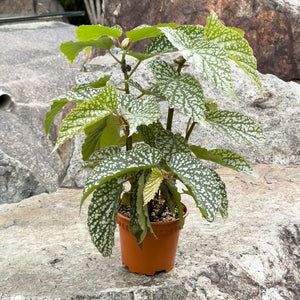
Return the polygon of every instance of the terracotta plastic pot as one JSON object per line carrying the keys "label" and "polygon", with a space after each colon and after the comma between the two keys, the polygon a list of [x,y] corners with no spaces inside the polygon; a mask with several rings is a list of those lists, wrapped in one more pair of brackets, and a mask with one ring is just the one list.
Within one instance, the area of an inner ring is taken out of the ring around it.
{"label": "terracotta plastic pot", "polygon": [[[135,238],[131,233],[129,227],[130,219],[118,213],[117,220],[119,227],[122,263],[127,266],[130,272],[140,274],[153,275],[157,272],[162,271],[170,272],[174,265],[177,247],[179,235],[179,220],[168,222],[151,222],[152,228],[158,239],[154,237],[148,232],[142,244],[142,249],[139,248]],[[184,204],[185,210],[184,219],[188,214],[188,209]]]}

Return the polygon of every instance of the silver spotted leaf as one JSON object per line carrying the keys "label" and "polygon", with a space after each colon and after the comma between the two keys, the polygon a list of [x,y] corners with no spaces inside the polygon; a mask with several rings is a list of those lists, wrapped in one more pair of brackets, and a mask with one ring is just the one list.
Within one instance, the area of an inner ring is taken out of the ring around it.
{"label": "silver spotted leaf", "polygon": [[192,145],[190,148],[197,158],[211,161],[221,165],[232,169],[238,172],[253,176],[253,177],[257,177],[256,173],[245,159],[236,153],[230,150],[226,149],[218,149],[208,150],[204,148],[202,148],[198,146]]}
{"label": "silver spotted leaf", "polygon": [[174,47],[166,37],[164,34],[161,34],[152,39],[152,40],[146,47],[144,50],[144,53],[150,55],[158,55],[164,53],[170,52],[174,50],[175,49]]}
{"label": "silver spotted leaf", "polygon": [[225,134],[237,143],[247,142],[252,143],[263,143],[265,140],[265,136],[260,126],[251,118],[240,113],[222,110],[219,110],[215,112],[211,112],[206,115],[206,120],[212,128],[221,132]]}
{"label": "silver spotted leaf", "polygon": [[45,128],[46,134],[48,134],[53,120],[59,111],[69,102],[80,103],[95,96],[101,92],[101,88],[93,88],[88,86],[83,89],[77,90],[76,89],[68,92],[65,94],[57,98],[52,100],[51,109],[46,113],[45,124]]}
{"label": "silver spotted leaf", "polygon": [[179,133],[175,134],[167,130],[161,130],[156,134],[155,141],[155,145],[157,149],[161,152],[166,162],[168,162],[174,154],[179,153],[184,153],[188,154],[192,153],[185,139]]}
{"label": "silver spotted leaf", "polygon": [[212,41],[220,46],[225,49],[227,54],[229,58],[236,62],[237,64],[249,77],[258,87],[262,91],[260,79],[257,70],[257,63],[252,50],[247,41],[243,36],[243,32],[234,28],[226,27],[218,20],[218,16],[212,11],[207,19],[207,23],[205,27],[205,40]]}
{"label": "silver spotted leaf", "polygon": [[96,247],[103,256],[110,256],[114,245],[114,237],[116,226],[116,220],[118,209],[120,196],[122,191],[122,185],[118,183],[116,179],[112,179],[104,184],[97,188],[93,194],[93,196],[88,208],[88,218],[87,222],[90,234],[92,241]]}
{"label": "silver spotted leaf", "polygon": [[154,61],[150,65],[155,78],[157,80],[160,93],[163,94],[165,100],[169,102],[170,107],[178,110],[187,116],[191,118],[196,122],[203,123],[205,118],[205,109],[204,96],[202,88],[200,84],[192,75],[188,74],[184,74],[178,75],[174,68],[167,63],[163,61]]}
{"label": "silver spotted leaf", "polygon": [[106,159],[102,160],[94,169],[88,177],[85,184],[82,197],[81,204],[85,200],[88,195],[92,192],[99,186],[112,179],[129,173],[136,172],[140,170],[149,169],[158,164],[161,160],[161,155],[159,151],[151,147],[146,144],[138,144],[131,150],[126,152],[122,152],[115,155],[111,156]]}
{"label": "silver spotted leaf", "polygon": [[118,109],[121,115],[125,118],[129,125],[129,130],[130,130],[129,134],[131,135],[137,131],[137,127],[141,125],[148,125],[157,121],[161,114],[159,106],[154,97],[150,96],[144,96],[138,99],[132,95],[123,94],[119,96],[119,105]]}
{"label": "silver spotted leaf", "polygon": [[117,97],[115,88],[111,85],[107,84],[105,88],[97,95],[90,99],[85,101],[80,105],[71,111],[63,121],[62,125],[60,129],[56,144],[53,151],[54,151],[67,140],[75,136],[75,135],[89,126],[98,122],[107,116],[111,114],[117,105]]}
{"label": "silver spotted leaf", "polygon": [[225,185],[216,172],[210,169],[205,167],[191,156],[184,153],[179,153],[172,156],[171,160],[168,163],[169,166],[188,189],[190,194],[194,199],[203,216],[209,221],[213,221],[218,211],[225,217],[227,210],[227,197]]}
{"label": "silver spotted leaf", "polygon": [[189,63],[209,81],[215,84],[216,87],[224,91],[230,95],[236,98],[235,94],[232,87],[232,82],[231,71],[226,52],[223,48],[219,46],[214,42],[201,40],[202,41],[196,41],[183,31],[170,28],[159,28],[166,35],[169,40],[178,50],[185,59]]}

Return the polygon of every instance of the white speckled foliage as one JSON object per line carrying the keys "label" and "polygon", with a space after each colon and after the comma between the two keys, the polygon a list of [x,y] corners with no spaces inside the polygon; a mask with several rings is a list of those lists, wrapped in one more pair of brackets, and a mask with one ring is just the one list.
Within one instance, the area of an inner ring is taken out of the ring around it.
{"label": "white speckled foliage", "polygon": [[225,134],[237,143],[247,142],[252,143],[263,143],[265,140],[265,136],[261,128],[253,119],[238,112],[224,111],[211,112],[206,115],[206,119],[212,128],[217,130]]}
{"label": "white speckled foliage", "polygon": [[157,121],[161,114],[159,106],[154,97],[150,96],[144,96],[143,98],[137,99],[136,96],[123,94],[119,96],[118,110],[123,117],[125,118],[129,125],[130,130],[129,134],[131,135],[136,132],[138,126],[143,124],[144,125],[148,125],[152,123]]}
{"label": "white speckled foliage", "polygon": [[[218,99],[208,99],[200,81],[196,79],[207,80],[214,84],[216,88],[236,98],[233,88],[230,61],[234,61],[257,86],[261,92],[261,85],[253,53],[241,30],[223,25],[215,13],[211,11],[205,26],[196,25],[158,24],[153,26],[141,25],[125,33],[120,26],[107,27],[99,25],[84,25],[77,28],[77,41],[69,41],[61,45],[61,49],[71,64],[80,51],[95,47],[106,50],[118,67],[110,72],[120,72],[124,80],[113,86],[110,82],[112,78],[111,73],[92,82],[79,85],[69,92],[53,101],[51,109],[46,115],[45,126],[47,134],[54,118],[65,104],[72,101],[77,105],[63,120],[54,150],[81,131],[85,133],[86,138],[82,146],[83,167],[91,168],[84,187],[80,207],[89,195],[93,193],[88,212],[88,224],[93,243],[104,256],[110,255],[113,248],[117,209],[120,203],[130,206],[130,229],[140,247],[147,232],[152,232],[149,215],[154,201],[164,201],[162,208],[168,207],[173,212],[177,209],[181,229],[184,223],[181,196],[176,187],[176,181],[181,181],[185,186],[184,192],[192,196],[203,217],[212,222],[218,213],[226,217],[228,204],[225,185],[216,172],[201,164],[204,159],[249,175],[256,176],[255,172],[243,157],[228,149],[206,149],[201,145],[189,145],[189,139],[194,129],[214,129],[228,136],[233,142],[262,143],[265,139],[262,129],[250,118],[240,113],[218,109]],[[144,79],[136,71],[144,61],[154,57],[149,64],[155,82],[142,83]],[[177,114],[182,114],[189,118],[182,118],[186,126],[185,130],[177,132],[172,119]],[[135,52],[135,43],[145,39],[150,40],[143,53]],[[166,116],[161,116],[159,101],[166,101],[168,105]],[[201,76],[194,76],[185,71],[190,64]],[[122,193],[124,181],[128,183],[128,189]],[[134,65],[130,57],[134,57]]]}
{"label": "white speckled foliage", "polygon": [[103,256],[107,256],[111,255],[112,249],[114,245],[114,235],[116,227],[116,220],[118,209],[119,201],[122,190],[122,185],[120,185],[116,179],[112,179],[97,188],[93,195],[91,202],[88,209],[88,218],[87,222],[92,241]]}
{"label": "white speckled foliage", "polygon": [[169,162],[169,165],[188,189],[189,193],[193,196],[197,206],[200,210],[203,216],[209,221],[213,221],[217,213],[221,212],[222,215],[226,215],[227,207],[227,197],[225,185],[218,175],[212,170],[203,166],[199,161],[197,161],[189,155],[182,153],[174,154]]}
{"label": "white speckled foliage", "polygon": [[200,84],[194,77],[189,74],[178,75],[175,69],[170,65],[163,61],[155,61],[151,63],[151,68],[155,78],[157,81],[159,90],[164,97],[169,103],[171,108],[176,108],[184,114],[192,119],[197,122],[202,123],[205,116],[205,110],[204,97],[202,88]]}
{"label": "white speckled foliage", "polygon": [[117,96],[115,88],[112,85],[108,84],[101,92],[90,99],[84,102],[80,105],[71,111],[63,121],[62,125],[60,129],[56,144],[53,151],[54,151],[61,145],[66,141],[71,138],[84,129],[89,126],[99,121],[105,117],[111,114],[117,105]]}
{"label": "white speckled foliage", "polygon": [[231,71],[225,50],[214,43],[209,41],[195,41],[182,31],[169,28],[161,28],[161,30],[178,50],[188,63],[194,66],[194,68],[210,81],[216,85],[216,87],[222,89],[230,95],[236,97],[233,91],[232,86]]}
{"label": "white speckled foliage", "polygon": [[151,147],[145,144],[140,144],[133,148],[133,150],[113,155],[101,161],[94,169],[92,173],[88,176],[83,192],[83,196],[82,201],[92,192],[99,186],[111,179],[117,177],[121,176],[127,173],[135,172],[141,169],[151,168],[159,163],[162,157],[160,153],[157,149]]}

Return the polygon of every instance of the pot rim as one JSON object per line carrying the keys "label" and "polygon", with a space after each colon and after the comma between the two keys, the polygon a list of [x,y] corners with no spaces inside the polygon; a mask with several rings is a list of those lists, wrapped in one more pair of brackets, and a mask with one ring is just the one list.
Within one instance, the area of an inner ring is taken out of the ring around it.
{"label": "pot rim", "polygon": [[[163,222],[163,221],[154,222],[150,222],[151,226],[158,224],[161,226],[166,226],[175,223],[179,221],[179,219],[175,219],[177,220]],[[123,219],[125,221],[130,222],[130,218],[127,217],[118,212],[117,214],[118,218]],[[184,219],[188,216],[189,212],[189,208],[183,203],[181,201],[181,203],[184,207],[185,208],[185,212],[183,216]]]}

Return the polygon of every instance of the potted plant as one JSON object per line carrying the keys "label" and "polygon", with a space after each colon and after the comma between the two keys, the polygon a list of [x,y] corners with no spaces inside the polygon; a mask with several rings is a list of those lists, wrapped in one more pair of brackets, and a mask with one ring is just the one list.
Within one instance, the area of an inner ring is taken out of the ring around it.
{"label": "potted plant", "polygon": [[[235,62],[256,85],[261,92],[261,85],[253,53],[241,30],[223,25],[215,13],[211,11],[205,26],[179,25],[172,23],[153,26],[142,25],[123,34],[120,26],[107,27],[98,25],[84,25],[77,28],[77,41],[71,41],[61,44],[61,50],[72,63],[80,51],[94,47],[106,50],[118,64],[118,70],[113,71],[123,73],[124,80],[121,86],[113,86],[109,81],[109,75],[87,84],[80,85],[52,102],[51,110],[46,115],[45,125],[47,134],[53,119],[60,109],[68,102],[74,102],[78,105],[66,116],[62,123],[54,150],[81,131],[85,132],[85,140],[82,147],[83,166],[93,169],[86,179],[80,207],[88,196],[92,194],[88,210],[88,227],[93,242],[102,255],[109,256],[113,249],[116,223],[120,223],[120,233],[124,229],[130,233],[130,238],[121,238],[127,246],[134,239],[134,249],[122,251],[122,261],[128,266],[130,271],[147,274],[162,270],[169,271],[173,266],[174,260],[166,265],[160,265],[149,270],[140,270],[137,266],[130,266],[131,259],[124,256],[135,250],[135,257],[147,251],[146,259],[152,263],[155,259],[149,258],[149,252],[160,257],[164,249],[175,254],[168,246],[157,246],[149,251],[144,238],[160,242],[161,238],[155,227],[163,212],[168,212],[171,216],[176,215],[177,220],[165,223],[176,223],[170,231],[173,232],[182,227],[188,210],[181,202],[181,193],[177,189],[176,182],[181,181],[186,188],[182,192],[192,196],[203,217],[209,221],[213,221],[219,212],[224,218],[227,214],[227,199],[225,185],[217,173],[205,165],[205,161],[210,161],[246,174],[255,175],[254,171],[244,158],[228,149],[217,149],[207,150],[201,145],[189,144],[190,133],[198,128],[210,127],[230,137],[235,142],[261,143],[265,138],[261,128],[250,118],[240,113],[219,109],[217,103],[211,99],[207,99],[200,83],[195,77],[185,72],[185,66],[190,65],[217,88],[237,99],[233,89],[229,60]],[[142,86],[134,75],[140,64],[147,60],[155,80],[146,87]],[[184,133],[172,127],[173,114],[182,114],[189,118]],[[139,53],[132,50],[135,43],[146,39],[150,40],[143,52]],[[169,108],[166,116],[161,115],[159,101],[165,101]],[[136,65],[128,65],[128,57],[135,57]],[[166,61],[165,54],[173,55],[173,60]],[[127,218],[118,213],[121,207],[122,213],[128,213]],[[118,54],[111,50],[117,46]],[[168,230],[162,229],[163,237]],[[128,223],[123,225],[124,217]],[[165,117],[166,125],[162,124]]]}

